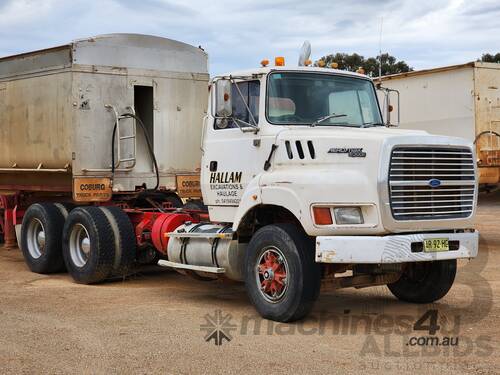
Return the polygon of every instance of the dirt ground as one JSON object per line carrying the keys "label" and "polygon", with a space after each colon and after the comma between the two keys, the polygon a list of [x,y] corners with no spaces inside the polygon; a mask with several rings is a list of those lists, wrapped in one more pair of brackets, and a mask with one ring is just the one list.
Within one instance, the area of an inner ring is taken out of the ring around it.
{"label": "dirt ground", "polygon": [[[310,317],[303,322],[292,324],[278,324],[257,318],[241,284],[196,281],[168,270],[153,268],[144,271],[129,280],[90,286],[75,285],[67,274],[40,275],[29,272],[19,251],[0,249],[0,373],[107,373],[157,373],[168,374],[223,373],[261,373],[274,374],[297,373],[417,373],[490,374],[499,372],[500,312],[500,194],[481,198],[477,219],[477,227],[481,232],[480,256],[471,262],[462,261],[455,284],[446,297],[436,304],[420,306],[399,302],[383,287],[323,292]],[[223,338],[220,346],[217,339],[204,341],[217,324],[230,341]],[[439,337],[441,345],[413,345],[415,341],[425,342],[425,337]],[[422,329],[429,325],[433,316],[437,316],[436,324],[440,327],[434,335]],[[437,310],[427,314],[415,331],[413,324],[429,310]]]}

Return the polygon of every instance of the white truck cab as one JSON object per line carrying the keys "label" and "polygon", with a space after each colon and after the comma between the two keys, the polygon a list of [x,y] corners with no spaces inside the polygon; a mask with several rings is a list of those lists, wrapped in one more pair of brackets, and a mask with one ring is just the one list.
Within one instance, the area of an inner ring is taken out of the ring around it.
{"label": "white truck cab", "polygon": [[[464,139],[431,135],[422,131],[399,130],[383,124],[375,87],[371,79],[365,75],[325,68],[276,66],[238,72],[214,77],[211,82],[208,110],[203,127],[201,184],[204,202],[208,207],[211,221],[229,223],[241,242],[248,242],[244,272],[250,297],[263,316],[278,320],[292,320],[303,315],[304,308],[297,307],[316,296],[317,276],[304,277],[302,285],[294,287],[312,289],[297,300],[286,295],[303,293],[290,290],[293,274],[310,262],[314,262],[312,273],[320,273],[322,280],[351,269],[354,275],[344,286],[388,284],[392,292],[401,299],[414,302],[431,302],[444,296],[453,283],[457,258],[474,258],[478,250],[478,232],[472,229],[477,196],[475,157],[472,145]],[[294,265],[294,257],[281,247],[291,244],[300,255],[302,266]]]}

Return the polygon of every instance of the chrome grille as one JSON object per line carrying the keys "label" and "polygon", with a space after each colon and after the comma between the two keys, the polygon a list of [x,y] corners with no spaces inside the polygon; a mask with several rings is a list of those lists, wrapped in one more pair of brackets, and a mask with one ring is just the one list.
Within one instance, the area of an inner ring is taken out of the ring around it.
{"label": "chrome grille", "polygon": [[469,217],[472,213],[474,204],[475,184],[475,175],[473,155],[469,148],[449,147],[414,147],[407,146],[394,148],[392,152],[389,173],[389,185],[391,209],[394,220],[424,220],[458,218]]}

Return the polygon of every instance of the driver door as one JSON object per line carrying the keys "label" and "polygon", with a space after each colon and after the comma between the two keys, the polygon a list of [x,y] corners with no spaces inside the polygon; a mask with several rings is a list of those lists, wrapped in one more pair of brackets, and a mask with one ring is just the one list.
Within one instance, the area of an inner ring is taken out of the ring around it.
{"label": "driver door", "polygon": [[[228,222],[233,218],[245,190],[251,180],[262,171],[265,159],[258,145],[261,137],[253,132],[243,132],[238,125],[246,127],[245,123],[254,125],[253,118],[257,126],[259,122],[259,107],[261,86],[259,80],[250,80],[232,83],[231,91],[232,101],[232,117],[227,119],[215,119],[209,115],[206,127],[203,148],[201,183],[203,192],[204,202],[209,208],[211,215],[215,207],[219,208],[224,207],[224,216]],[[220,220],[221,215],[216,215]]]}

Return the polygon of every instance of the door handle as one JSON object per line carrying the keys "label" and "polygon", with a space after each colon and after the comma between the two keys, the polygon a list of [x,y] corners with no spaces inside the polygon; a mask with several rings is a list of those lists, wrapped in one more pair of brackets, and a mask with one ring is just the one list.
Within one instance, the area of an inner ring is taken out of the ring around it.
{"label": "door handle", "polygon": [[210,161],[209,168],[210,172],[215,172],[217,171],[217,167],[218,165],[217,161]]}

